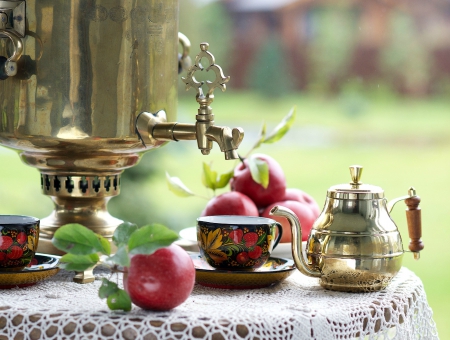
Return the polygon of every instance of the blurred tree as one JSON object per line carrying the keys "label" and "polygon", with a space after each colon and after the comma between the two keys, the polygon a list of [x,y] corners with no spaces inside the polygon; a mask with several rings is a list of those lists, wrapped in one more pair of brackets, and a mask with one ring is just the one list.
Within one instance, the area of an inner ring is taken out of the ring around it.
{"label": "blurred tree", "polygon": [[288,94],[293,90],[293,81],[287,68],[281,41],[275,34],[271,34],[267,39],[263,45],[249,71],[248,80],[248,86],[251,88],[256,90],[265,96],[273,97],[277,97]]}
{"label": "blurred tree", "polygon": [[448,95],[450,92],[450,77],[446,75],[443,75],[436,81],[432,84],[432,93],[434,94],[435,98],[442,100],[450,101],[450,96]]}
{"label": "blurred tree", "polygon": [[341,86],[339,98],[342,109],[345,115],[352,119],[354,119],[365,113],[367,106],[367,99],[365,93],[364,85],[361,78],[352,78],[347,81]]}
{"label": "blurred tree", "polygon": [[[200,31],[200,42],[204,41],[209,42],[211,46],[211,50],[215,57],[217,63],[225,70],[226,70],[230,62],[229,58],[228,58],[232,44],[231,27],[232,24],[228,14],[222,2],[215,1],[209,4],[201,8],[200,7],[201,19],[198,23]],[[195,48],[193,52],[194,56],[196,53]]]}
{"label": "blurred tree", "polygon": [[337,7],[329,6],[315,8],[309,13],[310,37],[310,41],[308,47],[308,56],[310,67],[310,90],[321,92],[329,92],[333,86],[338,86],[349,72],[350,60],[355,48],[356,40],[355,30],[357,29],[356,24],[357,13],[355,11]]}
{"label": "blurred tree", "polygon": [[[225,75],[227,75],[227,68],[230,62],[229,55],[232,44],[231,37],[231,22],[227,12],[222,2],[216,1],[201,6],[197,1],[189,0],[184,0],[180,2],[180,19],[179,30],[183,33],[190,39],[192,47],[190,55],[193,60],[200,51],[200,43],[207,42],[210,44],[210,52],[214,55],[216,63],[223,68]],[[184,85],[180,80],[180,95],[188,95],[184,89]]]}
{"label": "blurred tree", "polygon": [[391,17],[390,39],[386,47],[382,52],[381,57],[381,64],[384,69],[385,76],[394,83],[400,83],[404,92],[417,95],[422,95],[426,93],[429,85],[431,72],[430,52],[417,27],[412,16],[405,12],[393,11]]}

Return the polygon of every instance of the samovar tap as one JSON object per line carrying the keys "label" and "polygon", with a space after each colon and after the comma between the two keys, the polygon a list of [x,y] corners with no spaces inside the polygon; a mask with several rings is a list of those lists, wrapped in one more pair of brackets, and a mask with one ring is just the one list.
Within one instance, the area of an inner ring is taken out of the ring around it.
{"label": "samovar tap", "polygon": [[[222,91],[226,91],[226,84],[230,78],[229,76],[224,76],[222,69],[219,65],[215,64],[214,56],[208,51],[209,43],[202,43],[200,46],[201,52],[196,56],[195,63],[189,68],[187,76],[182,78],[186,85],[186,90],[193,88],[197,89],[196,99],[200,106],[198,110],[195,124],[186,124],[175,122],[166,122],[166,113],[162,110],[154,114],[146,112],[141,113],[137,119],[136,125],[137,131],[144,145],[153,145],[167,141],[192,140],[197,140],[197,145],[203,155],[208,155],[213,146],[213,142],[216,142],[227,160],[239,158],[237,150],[244,137],[244,131],[241,127],[233,128],[225,126],[217,126],[214,122],[214,115],[210,105],[214,99],[214,91],[218,86]],[[201,63],[202,58],[206,58],[210,64],[205,71],[212,70],[216,75],[214,81],[197,81],[194,75],[196,71],[201,71],[205,69]],[[208,90],[205,95],[202,87],[206,83]]]}

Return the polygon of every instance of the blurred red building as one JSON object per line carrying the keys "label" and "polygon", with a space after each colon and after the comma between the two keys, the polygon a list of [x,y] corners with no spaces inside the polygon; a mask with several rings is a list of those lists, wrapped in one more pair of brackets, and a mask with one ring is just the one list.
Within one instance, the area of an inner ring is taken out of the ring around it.
{"label": "blurred red building", "polygon": [[[349,51],[346,62],[341,64],[345,69],[329,81],[336,84],[346,77],[361,77],[365,82],[387,77],[399,91],[414,94],[425,94],[433,91],[433,84],[443,79],[450,79],[450,1],[442,0],[345,0],[341,1],[327,0],[223,0],[232,20],[234,43],[235,50],[232,55],[233,60],[230,73],[233,79],[233,86],[242,88],[247,86],[248,70],[255,61],[268,37],[275,36],[281,45],[289,73],[293,76],[295,89],[302,89],[307,87],[313,76],[311,72],[314,68],[314,61],[309,52],[317,39],[317,27],[322,24],[317,13],[326,10],[346,12],[345,18],[352,21],[351,44],[348,44]],[[404,37],[393,41],[395,30],[392,20],[395,14],[408,18],[410,26],[405,28]],[[403,60],[399,59],[390,69],[384,66],[382,54],[391,45],[398,55],[405,48]],[[334,50],[330,48],[326,53],[333,54]],[[340,30],[339,24],[331,29]]]}

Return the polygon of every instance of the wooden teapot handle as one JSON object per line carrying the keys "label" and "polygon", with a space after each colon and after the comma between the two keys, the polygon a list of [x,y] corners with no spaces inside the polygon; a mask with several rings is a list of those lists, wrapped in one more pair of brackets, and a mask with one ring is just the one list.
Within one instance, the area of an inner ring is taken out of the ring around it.
{"label": "wooden teapot handle", "polygon": [[417,253],[423,249],[424,245],[421,239],[422,234],[421,219],[421,210],[419,206],[421,200],[419,196],[415,195],[415,192],[413,188],[410,189],[411,197],[404,199],[407,206],[406,213],[408,229],[410,239],[409,248],[411,252]]}

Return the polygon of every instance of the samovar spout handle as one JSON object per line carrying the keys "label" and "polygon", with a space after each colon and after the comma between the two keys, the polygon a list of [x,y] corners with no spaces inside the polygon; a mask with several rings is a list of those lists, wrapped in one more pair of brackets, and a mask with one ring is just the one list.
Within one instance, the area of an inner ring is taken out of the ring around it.
{"label": "samovar spout handle", "polygon": [[320,277],[321,273],[318,269],[308,264],[303,254],[302,249],[302,231],[300,222],[297,217],[292,210],[282,206],[277,205],[270,210],[270,215],[283,217],[287,219],[291,227],[292,239],[292,253],[295,264],[298,270],[303,274],[312,277]]}

